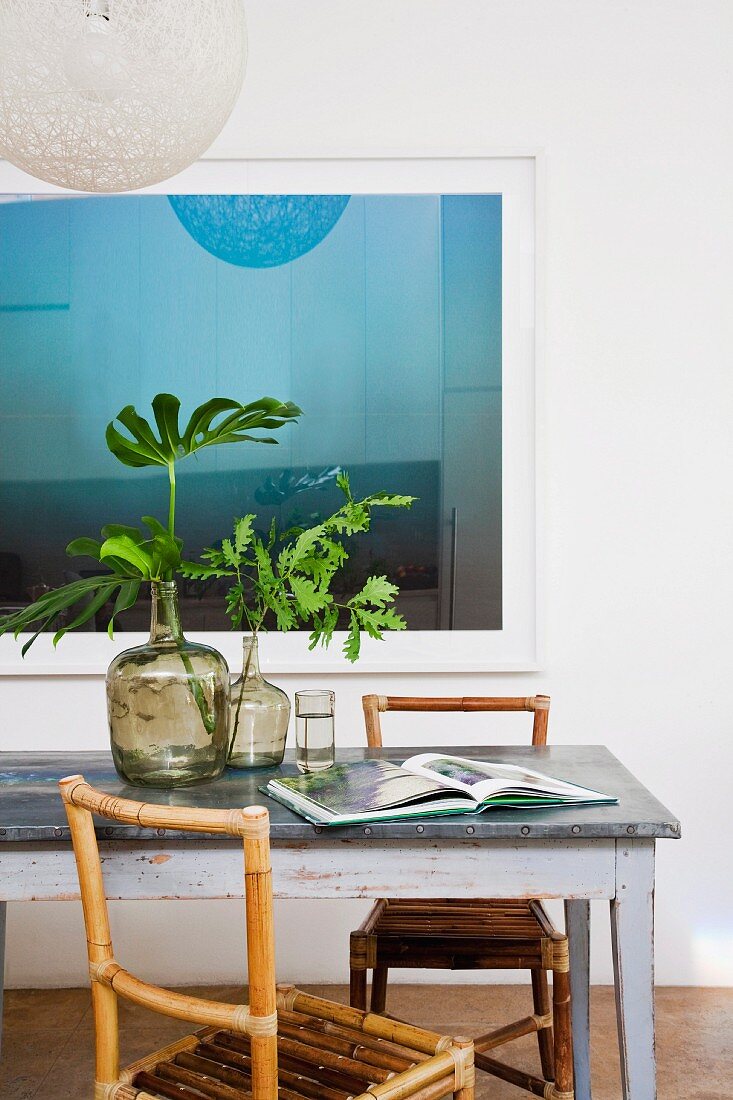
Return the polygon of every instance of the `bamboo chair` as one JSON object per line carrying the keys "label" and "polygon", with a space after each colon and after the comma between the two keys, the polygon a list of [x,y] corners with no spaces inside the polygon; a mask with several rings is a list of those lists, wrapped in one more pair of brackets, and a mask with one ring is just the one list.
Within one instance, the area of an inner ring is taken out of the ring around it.
{"label": "bamboo chair", "polygon": [[[96,791],[78,774],[59,783],[71,831],[80,884],[87,940],[96,1038],[95,1100],[204,1100],[408,1100],[435,1100],[451,1095],[459,1100],[474,1100],[473,1046],[469,1039],[454,1039],[305,994],[293,987],[275,985],[272,891],[268,810],[257,806],[236,810],[192,809],[141,804]],[[167,829],[223,834],[243,839],[250,1004],[232,1005],[185,995],[147,984],[122,968],[114,958],[100,859],[92,813],[121,822]],[[119,1070],[117,996],[171,1017],[204,1026],[201,1030]]]}
{"label": "bamboo chair", "polygon": [[[566,936],[556,931],[540,901],[443,899],[429,901],[379,899],[350,940],[350,1000],[353,1007],[366,1008],[368,970],[372,970],[371,1012],[385,1012],[389,968],[462,969],[529,969],[531,976],[534,1012],[526,1018],[475,1038],[475,1066],[549,1100],[569,1100],[573,1095],[573,1083],[568,944]],[[547,696],[523,698],[438,698],[388,697],[371,694],[362,697],[368,746],[382,747],[381,714],[388,711],[417,712],[488,712],[525,711],[533,713],[532,745],[546,745],[550,700]],[[537,1032],[542,1078],[522,1072],[491,1058],[487,1052],[515,1038]],[[550,1000],[547,973],[553,971],[552,1005]]]}

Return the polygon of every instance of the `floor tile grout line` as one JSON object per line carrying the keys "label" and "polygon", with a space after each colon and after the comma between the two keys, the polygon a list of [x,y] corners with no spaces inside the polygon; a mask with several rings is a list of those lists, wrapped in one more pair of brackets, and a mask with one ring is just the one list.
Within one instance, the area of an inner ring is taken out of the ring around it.
{"label": "floor tile grout line", "polygon": [[31,1100],[35,1100],[36,1097],[45,1097],[44,1088],[47,1080],[62,1058],[81,1026],[81,1019],[69,1033],[66,1040],[63,1044],[48,1070],[39,1083],[35,1091]]}

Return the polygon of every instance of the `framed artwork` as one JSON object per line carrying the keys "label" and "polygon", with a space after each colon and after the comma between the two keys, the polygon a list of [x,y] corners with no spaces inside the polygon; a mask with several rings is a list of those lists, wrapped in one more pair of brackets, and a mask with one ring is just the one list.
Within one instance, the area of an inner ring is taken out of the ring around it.
{"label": "framed artwork", "polygon": [[[64,545],[79,534],[96,536],[103,522],[138,523],[140,515],[164,512],[166,487],[158,472],[121,467],[104,446],[105,425],[128,403],[144,413],[156,391],[176,392],[186,412],[215,394],[247,402],[265,394],[298,403],[304,417],[279,433],[278,447],[218,447],[179,466],[178,525],[190,558],[228,534],[233,517],[256,511],[259,525],[311,523],[339,505],[336,472],[346,468],[358,494],[384,489],[418,497],[412,511],[380,515],[356,548],[341,582],[345,594],[375,571],[395,579],[408,630],[367,644],[356,667],[342,659],[338,637],[328,651],[307,652],[307,635],[269,633],[261,648],[268,672],[395,672],[529,670],[539,665],[535,459],[537,158],[527,157],[201,161],[177,179],[175,195],[162,187],[128,196],[79,196],[53,192],[0,162],[0,608],[20,602],[31,592],[93,570],[93,563],[64,557]],[[118,650],[138,643],[145,628],[147,609],[141,604],[120,617],[114,643],[107,638],[103,612],[88,631],[66,636],[54,654],[44,634],[23,661],[13,639],[0,638],[0,674],[100,674]],[[185,633],[219,647],[236,668],[240,637],[228,633],[223,589],[216,584],[183,586],[182,609]]]}

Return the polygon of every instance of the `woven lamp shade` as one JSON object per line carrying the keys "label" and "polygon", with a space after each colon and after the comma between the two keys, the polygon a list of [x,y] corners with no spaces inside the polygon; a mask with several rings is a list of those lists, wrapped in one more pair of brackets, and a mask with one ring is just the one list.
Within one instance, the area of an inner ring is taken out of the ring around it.
{"label": "woven lamp shade", "polygon": [[62,187],[91,192],[127,191],[157,183],[176,175],[205,152],[224,125],[240,93],[246,58],[246,31],[242,0],[0,0],[0,155],[37,178]]}
{"label": "woven lamp shade", "polygon": [[349,196],[331,195],[169,195],[169,201],[182,225],[199,245],[218,258],[234,265],[256,268],[274,267],[288,263],[310,251],[323,241],[339,220],[349,201]]}

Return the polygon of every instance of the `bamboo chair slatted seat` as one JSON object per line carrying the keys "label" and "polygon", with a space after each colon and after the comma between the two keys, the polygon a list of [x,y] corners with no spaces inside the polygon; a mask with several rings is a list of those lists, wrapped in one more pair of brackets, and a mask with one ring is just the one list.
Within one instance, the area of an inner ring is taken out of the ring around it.
{"label": "bamboo chair slatted seat", "polygon": [[[95,790],[79,775],[61,780],[60,787],[70,827],[79,878],[87,941],[95,1031],[95,1100],[405,1100],[474,1099],[473,1045],[469,1039],[453,1038],[305,994],[294,987],[275,985],[272,877],[267,809],[258,806],[237,810],[192,809],[141,804]],[[100,857],[92,813],[121,822],[160,828],[228,835],[243,840],[249,1005],[234,1005],[186,995],[148,984],[123,969],[114,959]],[[119,1061],[118,1000],[120,996],[164,1015],[198,1024],[200,1030],[120,1070]]]}
{"label": "bamboo chair slatted seat", "polygon": [[[350,998],[352,1006],[365,1009],[367,1000],[367,972],[372,971],[370,1008],[373,1013],[385,1013],[389,968],[469,970],[484,969],[529,969],[531,976],[534,1012],[521,1020],[474,1038],[476,1067],[549,1100],[569,1100],[573,1095],[573,1082],[568,951],[567,937],[556,930],[541,903],[535,900],[469,899],[378,899],[360,928],[352,932],[350,942]],[[371,694],[362,697],[368,746],[382,747],[381,713],[388,712],[495,712],[524,711],[533,713],[532,745],[546,745],[550,700],[547,696],[511,698],[468,697],[459,698],[390,697]],[[494,1059],[487,1052],[517,1037],[537,1033],[542,1077],[521,1072]],[[548,971],[553,971],[552,1001],[547,979]]]}

